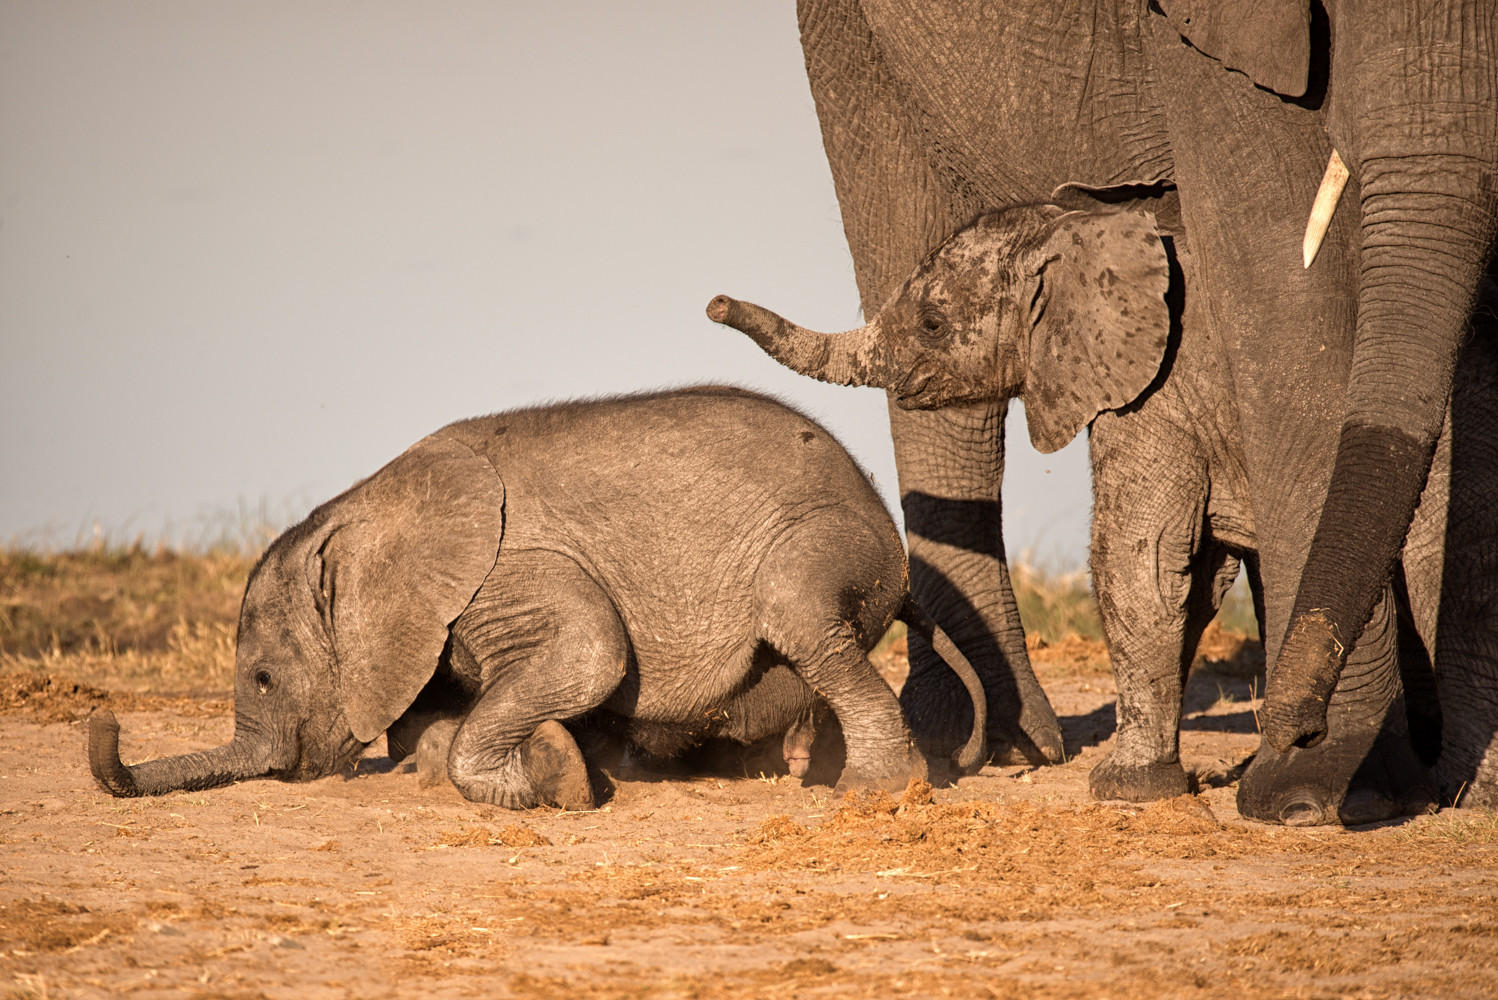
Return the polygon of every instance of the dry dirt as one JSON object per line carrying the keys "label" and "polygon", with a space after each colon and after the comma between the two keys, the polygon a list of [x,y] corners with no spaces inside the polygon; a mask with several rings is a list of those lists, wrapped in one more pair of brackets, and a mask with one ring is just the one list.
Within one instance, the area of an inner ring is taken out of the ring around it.
{"label": "dry dirt", "polygon": [[1498,815],[1456,810],[1363,830],[1287,830],[1246,823],[1235,815],[1233,781],[1256,743],[1253,693],[1263,682],[1239,665],[1198,670],[1191,685],[1182,751],[1201,793],[1141,808],[1089,802],[1085,778],[1111,738],[1114,692],[1096,644],[1077,642],[1036,649],[1037,668],[1063,722],[1070,761],[1054,768],[992,767],[951,787],[844,796],[783,777],[685,776],[618,770],[611,800],[594,812],[511,812],[467,803],[452,788],[422,789],[407,766],[393,767],[377,743],[352,775],[296,785],[265,781],[147,800],[112,800],[86,772],[83,716],[101,702],[120,714],[127,762],[224,742],[233,728],[225,698],[108,693],[24,668],[0,679],[0,997],[844,997],[1409,997],[1498,995]]}

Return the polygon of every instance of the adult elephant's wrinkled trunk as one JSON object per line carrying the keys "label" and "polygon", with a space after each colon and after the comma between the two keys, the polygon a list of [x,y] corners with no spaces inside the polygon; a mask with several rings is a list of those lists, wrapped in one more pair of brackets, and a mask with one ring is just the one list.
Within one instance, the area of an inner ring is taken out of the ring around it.
{"label": "adult elephant's wrinkled trunk", "polygon": [[1493,11],[1479,4],[1467,10],[1392,11],[1362,30],[1386,32],[1383,38],[1361,37],[1339,28],[1350,54],[1338,43],[1337,57],[1357,59],[1363,93],[1339,98],[1356,112],[1333,116],[1333,141],[1351,150],[1360,185],[1362,255],[1356,338],[1344,418],[1332,478],[1284,640],[1266,692],[1263,735],[1277,750],[1313,745],[1326,734],[1326,706],[1351,646],[1356,641],[1392,572],[1424,484],[1450,392],[1454,364],[1479,280],[1494,241],[1498,167],[1498,78]]}
{"label": "adult elephant's wrinkled trunk", "polygon": [[708,318],[746,333],[768,354],[790,369],[819,380],[836,384],[864,386],[887,385],[894,376],[877,319],[862,327],[842,333],[824,334],[805,329],[760,306],[719,295],[712,299],[707,308]]}
{"label": "adult elephant's wrinkled trunk", "polygon": [[101,710],[91,716],[89,722],[88,753],[91,771],[96,780],[105,790],[118,797],[132,797],[211,788],[242,780],[264,776],[269,770],[263,759],[264,755],[253,750],[238,736],[228,744],[205,751],[159,759],[128,767],[120,761],[118,750],[119,724],[111,711]]}

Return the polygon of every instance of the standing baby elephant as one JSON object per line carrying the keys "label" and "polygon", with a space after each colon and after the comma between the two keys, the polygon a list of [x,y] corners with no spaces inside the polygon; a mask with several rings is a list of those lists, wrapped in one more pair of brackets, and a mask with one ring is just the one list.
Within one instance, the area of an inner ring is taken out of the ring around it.
{"label": "standing baby elephant", "polygon": [[[794,730],[808,700],[800,684],[785,684],[787,668],[825,700],[841,725],[852,779],[894,786],[927,772],[893,694],[865,655],[907,603],[907,568],[896,528],[868,481],[837,441],[820,426],[775,401],[731,387],[704,388],[521,410],[454,423],[426,438],[276,539],[251,574],[241,610],[236,649],[235,736],[217,749],[124,767],[118,757],[118,725],[107,711],[93,717],[89,737],[90,769],[106,791],[125,796],[210,787],[252,777],[311,779],[341,770],[388,727],[400,745],[412,746],[436,704],[461,717],[446,760],[449,777],[467,798],[517,808],[546,803],[578,809],[593,803],[585,766],[574,738],[558,723],[602,709],[646,731],[760,737],[776,726]],[[938,633],[935,639],[978,699],[974,735],[959,764],[983,758],[981,689],[966,660]],[[774,711],[775,691],[788,691],[784,713]]]}

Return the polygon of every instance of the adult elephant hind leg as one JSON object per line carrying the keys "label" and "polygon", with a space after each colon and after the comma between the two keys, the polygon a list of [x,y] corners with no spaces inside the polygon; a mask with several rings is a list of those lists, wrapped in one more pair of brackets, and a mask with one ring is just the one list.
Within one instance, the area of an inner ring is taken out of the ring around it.
{"label": "adult elephant hind leg", "polygon": [[[992,760],[1005,763],[1058,763],[1065,757],[1061,727],[1030,665],[1003,542],[1000,494],[1004,461],[1004,404],[1001,400],[929,411],[902,410],[891,400],[889,413],[909,549],[911,595],[927,616],[946,633],[971,662],[984,684],[988,709],[987,741]],[[924,747],[935,756],[948,757],[967,737],[971,703],[959,680],[921,635],[909,636],[910,672],[899,699]]]}
{"label": "adult elephant hind leg", "polygon": [[450,780],[467,799],[525,809],[542,803],[570,809],[592,808],[594,799],[581,750],[559,721],[577,717],[601,705],[623,680],[629,653],[627,634],[610,600],[588,576],[567,558],[550,553],[501,554],[505,578],[483,588],[472,606],[454,626],[454,642],[462,642],[481,665],[487,687],[452,737],[447,763]]}
{"label": "adult elephant hind leg", "polygon": [[1459,357],[1451,405],[1422,498],[1402,554],[1413,619],[1430,657],[1439,716],[1439,753],[1433,770],[1443,804],[1498,807],[1498,502],[1498,328],[1498,287],[1488,287],[1473,320],[1474,334]]}

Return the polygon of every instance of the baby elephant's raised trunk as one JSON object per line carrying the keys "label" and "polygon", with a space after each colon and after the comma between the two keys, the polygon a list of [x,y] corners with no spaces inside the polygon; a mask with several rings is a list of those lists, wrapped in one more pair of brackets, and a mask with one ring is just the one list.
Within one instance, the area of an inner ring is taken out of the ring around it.
{"label": "baby elephant's raised trunk", "polygon": [[720,295],[713,298],[707,307],[707,316],[714,321],[737,329],[751,337],[765,352],[790,369],[825,382],[842,385],[879,386],[888,384],[890,373],[889,361],[877,319],[860,328],[837,334],[823,334],[803,328],[758,305]]}

